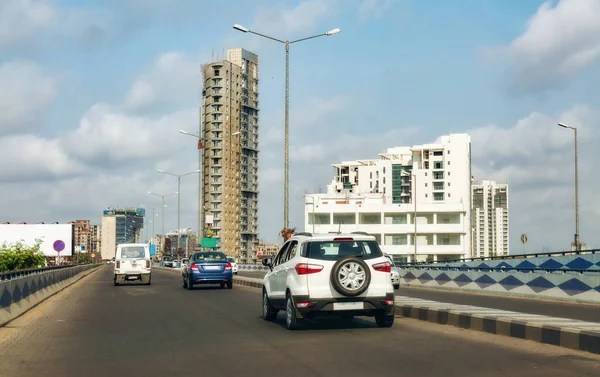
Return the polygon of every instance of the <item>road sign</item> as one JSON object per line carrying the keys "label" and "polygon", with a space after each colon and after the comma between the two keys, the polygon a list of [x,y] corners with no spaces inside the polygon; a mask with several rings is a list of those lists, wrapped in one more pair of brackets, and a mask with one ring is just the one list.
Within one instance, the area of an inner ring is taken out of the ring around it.
{"label": "road sign", "polygon": [[526,234],[522,234],[520,237],[520,239],[522,243],[522,244],[526,244],[528,239],[527,238]]}
{"label": "road sign", "polygon": [[65,242],[61,240],[57,240],[53,243],[53,247],[55,251],[59,253],[64,250],[65,246]]}
{"label": "road sign", "polygon": [[91,258],[95,258],[97,256],[95,254],[91,254]]}

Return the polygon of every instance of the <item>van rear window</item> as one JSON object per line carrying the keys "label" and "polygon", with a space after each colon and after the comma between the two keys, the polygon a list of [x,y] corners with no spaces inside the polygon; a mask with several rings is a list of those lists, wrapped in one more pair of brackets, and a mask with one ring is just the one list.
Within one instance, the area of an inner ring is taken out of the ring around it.
{"label": "van rear window", "polygon": [[336,261],[347,256],[353,255],[360,256],[364,259],[372,259],[384,256],[378,245],[377,241],[371,241],[357,240],[355,241],[313,241],[306,243],[302,251],[302,256],[313,259],[323,260]]}
{"label": "van rear window", "polygon": [[121,249],[121,258],[145,258],[145,247],[143,246],[126,246]]}

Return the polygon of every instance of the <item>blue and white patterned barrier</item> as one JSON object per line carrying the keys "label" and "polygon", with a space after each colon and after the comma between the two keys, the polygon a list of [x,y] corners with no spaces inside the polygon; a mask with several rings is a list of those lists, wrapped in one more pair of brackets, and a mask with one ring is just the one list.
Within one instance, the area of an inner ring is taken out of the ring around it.
{"label": "blue and white patterned barrier", "polygon": [[238,265],[239,270],[248,271],[263,271],[268,270],[268,267],[261,265],[240,265],[242,264]]}
{"label": "blue and white patterned barrier", "polygon": [[467,291],[517,296],[540,297],[573,301],[578,301],[600,303],[600,274],[577,274],[569,271],[543,272],[519,272],[515,271],[499,272],[445,270],[438,267],[440,269],[400,269],[400,284],[405,286],[424,287],[453,290]]}
{"label": "blue and white patterned barrier", "polygon": [[582,255],[539,257],[512,259],[493,260],[460,262],[450,262],[448,263],[440,262],[428,264],[420,264],[417,268],[422,268],[433,267],[437,269],[442,269],[446,268],[451,269],[459,268],[506,269],[514,268],[519,269],[533,269],[537,268],[551,270],[593,270],[600,269],[600,254],[580,254]]}

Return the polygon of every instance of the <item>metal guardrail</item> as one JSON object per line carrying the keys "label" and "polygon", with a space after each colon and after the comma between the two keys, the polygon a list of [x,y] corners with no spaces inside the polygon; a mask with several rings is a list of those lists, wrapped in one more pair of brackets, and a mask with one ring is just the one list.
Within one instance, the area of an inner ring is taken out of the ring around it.
{"label": "metal guardrail", "polygon": [[7,281],[16,279],[32,275],[40,274],[52,271],[86,265],[84,262],[80,264],[74,264],[58,266],[52,266],[37,268],[25,269],[9,271],[0,272],[0,281]]}
{"label": "metal guardrail", "polygon": [[407,268],[404,266],[399,266],[400,269],[424,270],[447,271],[464,271],[487,272],[508,272],[512,271],[521,272],[540,272],[553,273],[560,272],[564,274],[571,273],[578,273],[582,275],[587,274],[600,274],[600,269],[573,269],[551,268],[527,268],[502,266],[494,267],[476,267],[478,266],[469,267],[455,266],[457,267],[443,266],[414,266]]}
{"label": "metal guardrail", "polygon": [[600,249],[589,249],[591,250],[573,251],[566,251],[547,253],[520,254],[516,254],[503,256],[497,256],[479,257],[455,259],[451,260],[430,261],[416,262],[396,263],[396,265],[400,267],[409,266],[416,266],[440,264],[452,263],[486,261],[504,260],[523,259],[545,257],[561,256],[582,255],[593,254],[600,253]]}

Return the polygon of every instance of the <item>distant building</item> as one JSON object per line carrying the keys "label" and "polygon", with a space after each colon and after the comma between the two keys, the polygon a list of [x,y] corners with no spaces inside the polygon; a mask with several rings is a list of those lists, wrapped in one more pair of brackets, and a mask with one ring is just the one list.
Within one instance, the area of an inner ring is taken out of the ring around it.
{"label": "distant building", "polygon": [[452,134],[441,137],[432,144],[390,148],[377,159],[356,160],[334,164],[334,178],[325,192],[305,196],[305,223],[304,228],[306,232],[324,233],[364,231],[376,237],[383,250],[398,262],[455,259],[470,256],[471,178],[471,147],[470,136],[466,134]]}
{"label": "distant building", "polygon": [[205,221],[205,235],[220,239],[222,251],[244,263],[255,258],[258,241],[258,165],[259,143],[259,103],[258,56],[241,48],[227,49],[227,59],[203,65],[203,121],[202,136],[206,142],[199,147],[204,148],[203,178],[204,176],[202,216]]}
{"label": "distant building", "polygon": [[282,246],[281,244],[269,244],[262,242],[258,244],[257,258],[256,262],[265,258],[272,258],[276,256]]}
{"label": "distant building", "polygon": [[101,227],[101,249],[102,259],[112,259],[115,255],[117,245],[124,243],[134,243],[141,242],[141,233],[144,223],[145,210],[142,208],[109,208],[103,211]]}
{"label": "distant building", "polygon": [[93,237],[92,227],[90,224],[90,220],[76,220],[69,223],[73,225],[73,246],[75,252],[83,252],[88,253],[92,251]]}
{"label": "distant building", "polygon": [[509,225],[508,202],[508,184],[499,184],[493,181],[485,180],[472,184],[472,214],[471,218],[472,230],[472,248],[474,257],[479,257],[500,256],[509,254]]}
{"label": "distant building", "polygon": [[91,249],[91,253],[96,254],[100,253],[101,247],[101,225],[92,225],[92,230]]}

